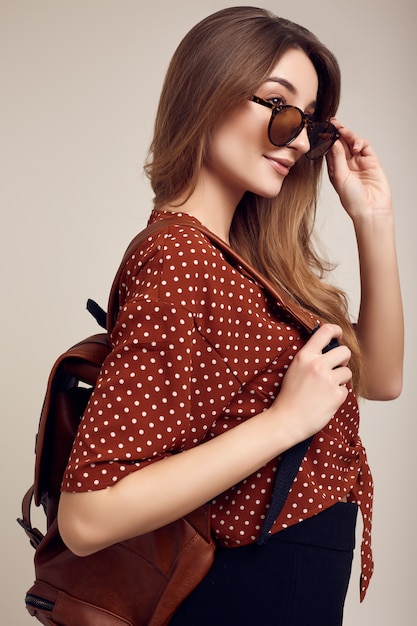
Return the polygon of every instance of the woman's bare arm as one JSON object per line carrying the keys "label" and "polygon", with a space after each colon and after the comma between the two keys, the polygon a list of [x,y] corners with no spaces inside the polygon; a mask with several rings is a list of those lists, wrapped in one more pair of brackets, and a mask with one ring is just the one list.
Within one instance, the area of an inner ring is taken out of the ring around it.
{"label": "woman's bare arm", "polygon": [[365,363],[365,396],[370,399],[383,400],[393,399],[400,394],[402,386],[404,342],[404,322],[395,242],[394,221],[390,187],[375,152],[370,145],[335,120],[342,138],[333,147],[327,158],[329,175],[345,209],[353,221],[359,253],[361,284],[361,300],[357,328],[357,333],[362,347]]}

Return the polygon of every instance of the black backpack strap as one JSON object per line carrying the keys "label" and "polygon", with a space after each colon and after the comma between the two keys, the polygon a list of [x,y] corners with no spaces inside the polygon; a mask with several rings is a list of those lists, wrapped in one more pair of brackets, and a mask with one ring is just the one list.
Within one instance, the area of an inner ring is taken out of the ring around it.
{"label": "black backpack strap", "polygon": [[96,320],[100,327],[106,330],[107,326],[107,315],[105,310],[92,299],[88,299],[87,302],[86,307],[89,312]]}
{"label": "black backpack strap", "polygon": [[[313,438],[314,437],[310,437],[289,449],[282,455],[280,464],[276,475],[275,482],[270,505],[261,532],[257,541],[258,545],[264,545],[270,539],[272,525],[278,517],[284,505],[290,489],[297,474],[301,464]],[[334,337],[326,347],[321,351],[324,353],[338,346],[340,342]],[[319,325],[312,330],[311,335],[318,331]]]}
{"label": "black backpack strap", "polygon": [[312,439],[312,437],[297,444],[283,453],[276,477],[270,504],[261,532],[257,541],[257,545],[264,545],[270,539],[272,525],[278,517],[286,501],[290,489],[297,474],[303,459],[308,449]]}

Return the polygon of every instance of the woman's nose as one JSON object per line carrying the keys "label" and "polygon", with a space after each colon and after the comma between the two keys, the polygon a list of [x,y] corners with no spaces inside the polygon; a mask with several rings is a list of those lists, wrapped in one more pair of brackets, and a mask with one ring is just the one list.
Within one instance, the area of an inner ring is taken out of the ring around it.
{"label": "woman's nose", "polygon": [[310,149],[310,143],[307,132],[306,124],[303,129],[299,135],[289,144],[289,147],[292,147],[298,151],[302,154],[307,153]]}

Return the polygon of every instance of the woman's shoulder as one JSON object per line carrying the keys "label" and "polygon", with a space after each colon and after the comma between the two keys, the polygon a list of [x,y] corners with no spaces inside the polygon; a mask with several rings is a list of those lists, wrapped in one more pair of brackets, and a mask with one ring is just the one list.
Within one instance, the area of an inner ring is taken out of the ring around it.
{"label": "woman's shoulder", "polygon": [[131,254],[128,264],[136,265],[140,270],[145,264],[156,261],[160,263],[166,260],[178,263],[183,266],[186,259],[191,260],[194,266],[210,258],[218,258],[220,251],[211,243],[209,236],[200,230],[201,223],[196,219],[181,213],[164,215],[169,212],[163,212],[163,217],[153,215],[148,224],[151,228],[148,236],[141,240]]}
{"label": "woman's shoulder", "polygon": [[[176,214],[178,221],[171,219],[156,219],[160,226],[141,242],[139,246],[134,250],[127,263],[122,278],[122,283],[127,290],[126,296],[131,298],[132,294],[152,290],[154,295],[157,289],[160,297],[164,291],[172,295],[173,291],[180,293],[193,292],[194,296],[201,289],[206,293],[215,284],[228,282],[227,275],[231,278],[236,275],[236,269],[230,265],[223,255],[222,251],[213,244],[208,235],[199,229],[200,223],[186,215],[186,219],[181,219],[182,214]],[[155,224],[155,218],[151,223]]]}

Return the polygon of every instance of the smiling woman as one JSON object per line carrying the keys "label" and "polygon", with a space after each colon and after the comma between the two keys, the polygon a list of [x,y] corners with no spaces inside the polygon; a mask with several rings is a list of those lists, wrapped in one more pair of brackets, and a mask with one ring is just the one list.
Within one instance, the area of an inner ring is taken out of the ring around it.
{"label": "smiling woman", "polygon": [[[210,507],[211,530],[218,549],[210,572],[172,616],[171,626],[261,624],[267,626],[341,625],[353,553],[357,508],[363,516],[361,598],[366,592],[373,570],[371,531],[373,482],[359,434],[358,396],[380,399],[396,398],[402,385],[403,327],[389,185],[371,146],[335,118],[340,92],[340,74],[336,59],[320,41],[304,28],[256,7],[234,7],[217,12],[196,25],[182,40],[169,66],[161,96],[146,170],[156,196],[149,222],[161,225],[130,257],[119,285],[120,308],[111,339],[112,345],[80,425],[64,477],[58,517],[61,536],[80,557],[168,524],[207,503]],[[325,265],[313,247],[312,236],[320,177],[326,161],[332,183],[355,228],[361,265],[362,297],[359,319],[352,325],[344,292],[324,282]],[[274,481],[286,451],[312,437],[282,509],[271,521],[270,533],[261,534],[273,497]],[[219,247],[199,228],[203,225],[226,244]],[[263,280],[269,281],[280,296],[272,300]]]}

